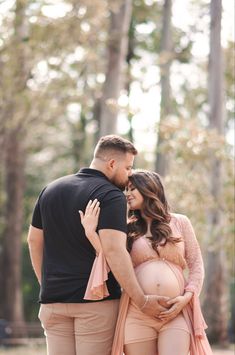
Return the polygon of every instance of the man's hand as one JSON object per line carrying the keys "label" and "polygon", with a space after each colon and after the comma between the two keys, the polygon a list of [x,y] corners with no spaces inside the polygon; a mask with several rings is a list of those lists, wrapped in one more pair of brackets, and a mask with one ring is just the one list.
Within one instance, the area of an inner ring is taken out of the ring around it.
{"label": "man's hand", "polygon": [[140,308],[142,312],[150,316],[158,317],[161,312],[167,311],[167,307],[170,305],[167,306],[167,300],[168,302],[170,298],[169,297],[153,295],[147,295],[145,299],[145,303]]}

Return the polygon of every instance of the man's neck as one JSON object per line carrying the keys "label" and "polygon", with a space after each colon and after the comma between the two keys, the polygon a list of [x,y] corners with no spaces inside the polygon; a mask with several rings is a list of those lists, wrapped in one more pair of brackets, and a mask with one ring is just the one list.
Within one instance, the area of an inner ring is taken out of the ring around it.
{"label": "man's neck", "polygon": [[89,167],[89,168],[97,170],[101,172],[106,176],[108,177],[106,178],[110,178],[107,176],[107,174],[106,170],[102,163],[98,162],[97,160],[93,159]]}

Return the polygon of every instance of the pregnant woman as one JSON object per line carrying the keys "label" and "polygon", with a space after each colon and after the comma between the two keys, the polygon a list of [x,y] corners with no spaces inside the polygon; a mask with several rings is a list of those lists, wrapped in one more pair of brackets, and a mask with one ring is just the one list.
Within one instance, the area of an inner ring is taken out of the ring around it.
{"label": "pregnant woman", "polygon": [[[190,351],[190,355],[208,355],[212,353],[204,331],[206,327],[201,311],[198,297],[201,290],[204,274],[203,263],[199,246],[189,219],[183,215],[170,213],[161,179],[157,173],[137,169],[130,178],[126,193],[129,210],[127,243],[137,278],[145,294],[155,294],[169,297],[169,301],[164,305],[167,309],[156,318],[148,316],[142,312],[148,301],[147,299],[141,310],[130,300],[127,294],[123,291],[113,347],[112,355],[122,355],[124,350],[125,355],[187,355]],[[96,250],[97,254],[93,267],[85,299],[97,299],[101,297],[105,297],[108,293],[105,283],[108,266],[106,265],[98,235],[95,231],[97,225],[100,207],[98,201],[89,202],[84,215],[80,210],[81,220],[90,241]],[[188,267],[188,276],[186,281],[182,271]]]}

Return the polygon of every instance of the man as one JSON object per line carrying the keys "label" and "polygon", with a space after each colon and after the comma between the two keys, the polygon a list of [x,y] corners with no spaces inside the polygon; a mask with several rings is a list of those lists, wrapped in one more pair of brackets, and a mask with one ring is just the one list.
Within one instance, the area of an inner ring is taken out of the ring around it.
{"label": "man", "polygon": [[[163,308],[158,302],[160,298],[156,296],[145,296],[136,279],[130,258],[126,248],[126,200],[122,191],[125,187],[132,170],[134,158],[137,152],[132,143],[118,136],[110,135],[101,138],[95,148],[94,157],[89,168],[83,168],[76,174],[63,177],[50,183],[40,194],[35,207],[28,237],[29,248],[32,264],[36,275],[41,286],[39,300],[41,304],[39,317],[45,330],[49,355],[110,355],[118,309],[118,305],[121,292],[119,284],[145,313],[156,316]],[[101,210],[97,229],[100,237],[104,254],[111,270],[107,283],[110,296],[101,301],[87,301],[83,299],[95,255],[94,249],[86,237],[81,222],[78,211],[84,210],[89,200],[100,200]]]}

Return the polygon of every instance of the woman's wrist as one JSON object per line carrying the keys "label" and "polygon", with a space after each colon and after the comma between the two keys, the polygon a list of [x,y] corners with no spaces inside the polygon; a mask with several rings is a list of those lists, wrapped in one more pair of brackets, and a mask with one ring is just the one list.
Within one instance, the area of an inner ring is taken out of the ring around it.
{"label": "woman's wrist", "polygon": [[92,231],[90,232],[86,232],[86,233],[87,238],[93,246],[96,251],[96,255],[98,255],[102,250],[102,248],[98,233],[96,231]]}
{"label": "woman's wrist", "polygon": [[91,230],[86,230],[85,233],[88,239],[92,238],[91,239],[98,237],[97,236],[99,235],[95,232],[97,231]]}
{"label": "woman's wrist", "polygon": [[189,303],[193,296],[193,292],[187,291],[186,291],[183,296],[187,304],[188,303]]}

